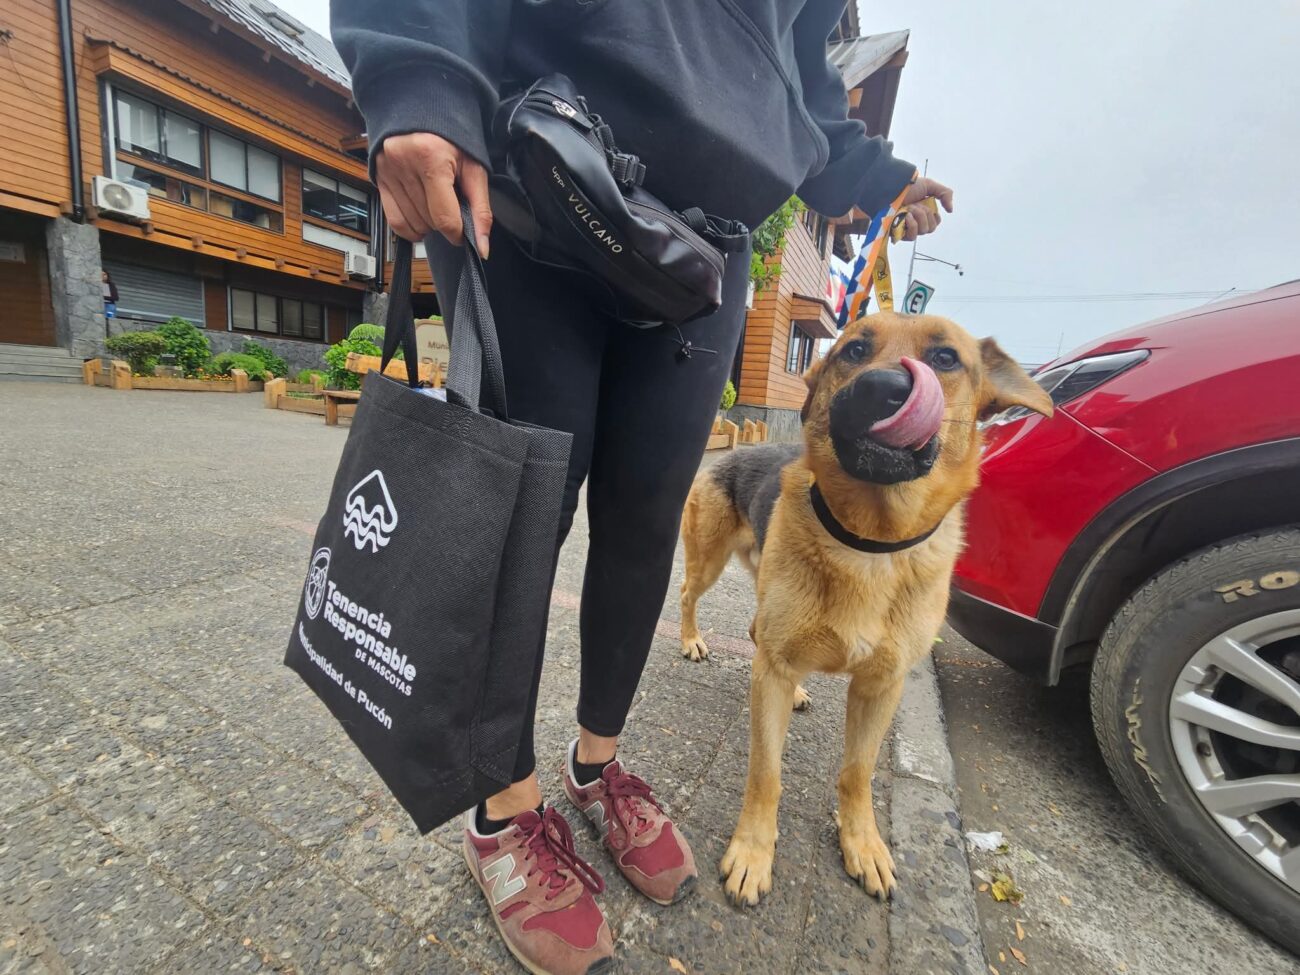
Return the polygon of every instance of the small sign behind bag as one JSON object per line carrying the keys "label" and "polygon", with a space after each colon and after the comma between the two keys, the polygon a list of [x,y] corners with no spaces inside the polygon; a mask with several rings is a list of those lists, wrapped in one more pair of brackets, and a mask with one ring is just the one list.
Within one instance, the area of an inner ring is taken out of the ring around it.
{"label": "small sign behind bag", "polygon": [[424,833],[510,785],[547,606],[571,435],[510,422],[495,328],[472,233],[466,233],[465,262],[455,299],[446,402],[418,391],[418,355],[409,299],[412,247],[400,241],[392,283],[383,364],[403,345],[409,385],[369,371],[323,518],[319,524],[285,661],[321,699]]}

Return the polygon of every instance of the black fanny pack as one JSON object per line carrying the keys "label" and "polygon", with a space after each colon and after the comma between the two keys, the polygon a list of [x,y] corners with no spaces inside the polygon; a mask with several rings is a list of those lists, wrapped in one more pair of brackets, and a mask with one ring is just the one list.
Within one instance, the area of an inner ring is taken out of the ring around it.
{"label": "black fanny pack", "polygon": [[646,169],[636,156],[619,152],[609,126],[592,112],[566,76],[553,74],[534,83],[528,90],[503,102],[494,121],[495,172],[492,178],[493,214],[532,259],[585,272],[604,286],[598,290],[608,298],[607,309],[614,316],[637,327],[676,325],[716,310],[721,302],[725,253],[744,251],[749,232],[743,224],[706,215],[696,207],[677,213],[642,187]]}

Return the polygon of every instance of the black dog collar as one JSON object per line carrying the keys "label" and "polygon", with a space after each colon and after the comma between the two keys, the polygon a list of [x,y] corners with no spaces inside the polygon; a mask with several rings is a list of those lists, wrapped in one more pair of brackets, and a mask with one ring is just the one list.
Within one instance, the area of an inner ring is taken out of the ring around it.
{"label": "black dog collar", "polygon": [[938,528],[942,521],[921,535],[895,542],[884,542],[863,538],[849,531],[834,517],[815,482],[810,489],[810,499],[814,510],[823,528],[840,543],[857,551],[876,554],[894,553],[908,549],[928,539]]}

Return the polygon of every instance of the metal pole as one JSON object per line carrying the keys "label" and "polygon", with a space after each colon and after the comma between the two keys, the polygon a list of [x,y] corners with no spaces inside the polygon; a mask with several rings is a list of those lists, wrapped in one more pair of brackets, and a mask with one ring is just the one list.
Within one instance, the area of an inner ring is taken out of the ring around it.
{"label": "metal pole", "polygon": [[[904,293],[907,294],[911,289],[913,281],[913,270],[916,257],[917,245],[917,241],[914,240],[909,266],[907,288]],[[928,174],[928,158],[924,160],[923,169],[923,177]]]}
{"label": "metal pole", "polygon": [[79,117],[72,30],[71,0],[57,0],[58,24],[64,93],[64,107],[65,123],[68,142],[68,158],[70,169],[70,187],[73,218],[80,222],[85,215]]}

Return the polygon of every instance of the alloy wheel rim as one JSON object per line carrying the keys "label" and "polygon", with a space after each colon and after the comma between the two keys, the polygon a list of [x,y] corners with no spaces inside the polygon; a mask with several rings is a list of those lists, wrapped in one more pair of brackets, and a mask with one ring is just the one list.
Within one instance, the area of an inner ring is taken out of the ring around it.
{"label": "alloy wheel rim", "polygon": [[1296,892],[1300,894],[1300,681],[1295,668],[1296,650],[1288,651],[1286,669],[1274,662],[1282,648],[1300,642],[1300,610],[1289,610],[1257,617],[1219,634],[1194,653],[1180,672],[1170,695],[1169,725],[1178,764],[1204,810],[1243,852]]}
{"label": "alloy wheel rim", "polygon": [[[1173,749],[1184,776],[1206,812],[1243,852],[1293,890],[1300,893],[1300,680],[1294,665],[1300,651],[1288,648],[1300,644],[1300,613],[1300,609],[1265,615],[1228,629],[1205,644],[1185,663],[1171,692],[1169,719]],[[1286,648],[1285,669],[1275,661]]]}

